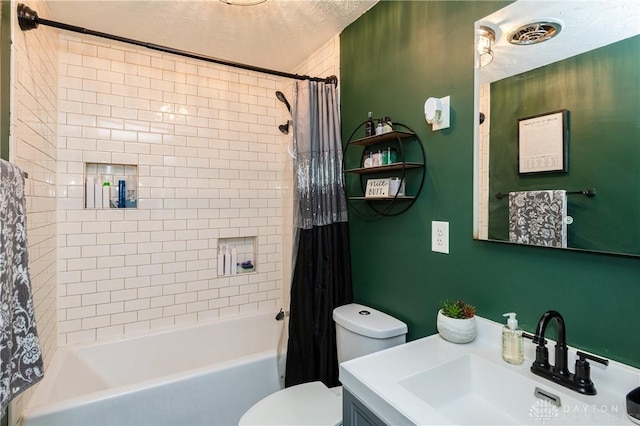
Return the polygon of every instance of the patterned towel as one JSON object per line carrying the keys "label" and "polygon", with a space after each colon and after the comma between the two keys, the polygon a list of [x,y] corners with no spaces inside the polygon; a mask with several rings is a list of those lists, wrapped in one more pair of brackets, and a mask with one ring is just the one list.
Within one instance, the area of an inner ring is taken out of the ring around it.
{"label": "patterned towel", "polygon": [[567,212],[566,190],[541,190],[537,191],[509,192],[509,235],[510,241],[524,244],[567,248],[567,226],[565,220]]}
{"label": "patterned towel", "polygon": [[26,233],[26,204],[24,194],[24,178],[20,169],[5,161],[0,159],[0,375],[0,414],[4,414],[5,408],[13,398],[43,378],[43,360],[36,328],[30,282]]}

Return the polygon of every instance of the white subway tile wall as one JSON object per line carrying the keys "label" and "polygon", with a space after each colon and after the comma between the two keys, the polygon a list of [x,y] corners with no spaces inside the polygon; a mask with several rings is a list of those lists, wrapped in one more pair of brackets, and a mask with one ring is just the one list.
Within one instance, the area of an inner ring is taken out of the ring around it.
{"label": "white subway tile wall", "polygon": [[[91,37],[74,37],[43,26],[36,31],[15,31],[13,42],[14,65],[13,76],[11,159],[29,173],[26,190],[28,209],[28,236],[32,285],[39,335],[47,366],[58,345],[115,338],[249,311],[280,309],[288,298],[292,242],[292,187],[291,136],[280,135],[276,127],[290,117],[273,92],[283,89],[291,101],[292,81],[104,42]],[[134,164],[138,166],[138,209],[84,209],[86,163],[106,164]],[[217,278],[216,250],[218,239],[255,237],[259,273]],[[294,72],[318,76],[339,75],[339,35],[334,36]],[[10,424],[15,424],[34,388],[12,403]],[[29,5],[47,17],[47,3],[35,0]]]}
{"label": "white subway tile wall", "polygon": [[[49,364],[57,347],[56,286],[56,150],[58,35],[55,30],[44,28],[26,33],[18,30],[16,14],[3,9],[3,13],[11,13],[13,22],[12,53],[14,59],[12,71],[12,82],[10,160],[28,174],[25,189],[27,208],[27,237],[31,285],[38,333],[46,369]],[[16,423],[33,392],[31,388],[14,400],[10,408],[10,425]],[[34,1],[28,5],[47,17],[48,13],[46,2]]]}
{"label": "white subway tile wall", "polygon": [[[280,78],[118,44],[108,44],[88,37],[60,36],[58,140],[60,178],[58,183],[59,255],[58,269],[59,321],[59,345],[100,340],[229,315],[262,310],[277,311],[282,303],[282,139],[277,129],[282,106],[276,103],[275,92],[282,83]],[[138,202],[136,209],[85,209],[83,192],[85,163],[137,165]],[[217,239],[256,237],[256,273],[217,278]]]}
{"label": "white subway tile wall", "polygon": [[485,84],[480,87],[479,98],[480,111],[484,113],[485,119],[483,123],[479,128],[479,136],[478,158],[479,198],[479,225],[478,230],[480,239],[488,239],[489,215],[489,146],[490,140],[489,136],[490,124],[490,91],[489,84]]}
{"label": "white subway tile wall", "polygon": [[[291,213],[282,213],[291,198],[291,175],[283,172],[290,157],[284,158],[291,136],[283,136],[276,128],[287,112],[274,93],[290,81],[266,75],[85,38],[63,35],[60,39],[58,138],[59,161],[58,244],[59,345],[100,340],[219,317],[261,310],[276,311],[283,306],[283,276],[290,277],[289,260],[283,262],[283,251],[290,260]],[[84,163],[138,164],[138,209],[84,209]],[[256,242],[256,272],[239,276],[217,277],[217,255],[218,239],[254,237]],[[337,74],[337,35],[300,67],[308,73]]]}

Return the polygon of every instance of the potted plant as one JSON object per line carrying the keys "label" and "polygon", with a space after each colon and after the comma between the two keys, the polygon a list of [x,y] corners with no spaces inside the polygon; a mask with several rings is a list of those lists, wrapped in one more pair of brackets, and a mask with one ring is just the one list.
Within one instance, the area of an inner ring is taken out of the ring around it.
{"label": "potted plant", "polygon": [[437,319],[437,328],[439,333],[444,339],[454,343],[467,343],[473,341],[477,334],[477,329],[475,317],[476,308],[460,299],[453,302],[446,300],[441,304],[441,308],[438,312]]}

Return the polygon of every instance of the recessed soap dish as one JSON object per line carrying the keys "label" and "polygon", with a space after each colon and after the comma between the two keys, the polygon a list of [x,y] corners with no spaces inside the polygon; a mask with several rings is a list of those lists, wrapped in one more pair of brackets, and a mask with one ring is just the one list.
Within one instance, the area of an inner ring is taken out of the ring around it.
{"label": "recessed soap dish", "polygon": [[627,394],[626,399],[626,407],[627,413],[630,419],[636,424],[640,424],[640,387],[633,390]]}

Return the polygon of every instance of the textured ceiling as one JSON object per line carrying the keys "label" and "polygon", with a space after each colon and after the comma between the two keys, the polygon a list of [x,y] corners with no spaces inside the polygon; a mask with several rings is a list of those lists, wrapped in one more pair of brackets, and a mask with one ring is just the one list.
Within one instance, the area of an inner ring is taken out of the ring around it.
{"label": "textured ceiling", "polygon": [[[93,30],[197,53],[224,60],[287,72],[291,72],[321,46],[372,7],[379,0],[269,0],[254,6],[235,6],[216,0],[48,0],[50,17],[39,11],[40,17]],[[494,62],[483,70],[483,76],[491,81],[603,45],[638,33],[640,24],[638,0],[592,1],[524,1],[520,0],[479,21],[497,31]],[[535,46],[513,47],[505,41],[507,32],[521,24],[536,19],[549,19],[563,24],[563,29],[555,39]],[[577,52],[573,47],[576,41],[581,47]]]}
{"label": "textured ceiling", "polygon": [[137,40],[189,51],[225,60],[287,72],[291,72],[316,50],[373,6],[379,0],[270,0],[254,6],[234,6],[215,0],[104,0],[100,1],[84,0],[71,1],[55,0],[48,2],[50,17],[36,10],[42,18]]}

